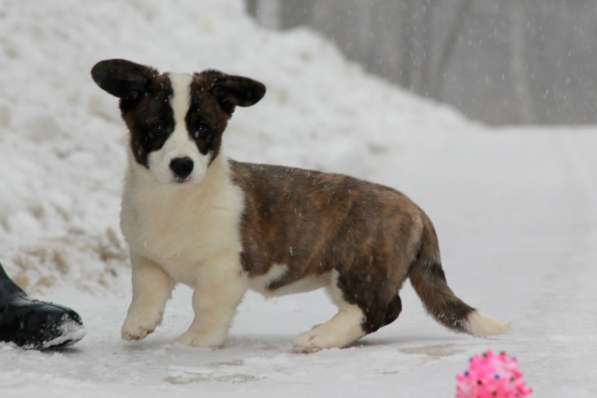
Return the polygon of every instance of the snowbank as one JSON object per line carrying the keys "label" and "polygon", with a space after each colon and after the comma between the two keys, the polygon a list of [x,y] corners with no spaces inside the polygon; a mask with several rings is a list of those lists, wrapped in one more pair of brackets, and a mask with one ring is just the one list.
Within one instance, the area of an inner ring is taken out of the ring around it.
{"label": "snowbank", "polygon": [[265,82],[269,91],[262,104],[247,110],[238,110],[226,134],[226,148],[231,157],[258,162],[271,162],[340,171],[376,179],[379,159],[416,157],[416,152],[441,143],[447,131],[456,130],[466,122],[449,110],[424,102],[362,72],[358,66],[346,61],[333,46],[312,32],[301,30],[280,34],[260,29],[244,13],[242,1],[160,1],[156,0],[104,1],[61,0],[52,2],[4,0],[0,14],[0,188],[0,256],[20,284],[34,289],[53,285],[59,280],[91,290],[111,285],[128,261],[118,226],[119,195],[124,167],[126,134],[117,111],[116,100],[98,89],[89,78],[90,67],[101,58],[121,57],[156,66],[162,70],[197,71],[210,67],[250,76]]}

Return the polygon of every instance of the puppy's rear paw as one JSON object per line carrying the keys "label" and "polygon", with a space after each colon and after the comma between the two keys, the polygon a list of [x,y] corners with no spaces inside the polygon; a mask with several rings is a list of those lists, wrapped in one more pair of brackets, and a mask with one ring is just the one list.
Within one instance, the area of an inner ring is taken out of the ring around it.
{"label": "puppy's rear paw", "polygon": [[154,331],[161,322],[162,318],[162,313],[157,312],[137,310],[138,311],[130,311],[125,321],[121,331],[121,335],[122,339],[131,341],[143,339]]}
{"label": "puppy's rear paw", "polygon": [[318,327],[316,327],[311,330],[302,334],[295,339],[293,347],[293,351],[299,353],[313,353],[325,349],[338,347],[342,346],[336,341],[335,336],[328,334],[323,331]]}
{"label": "puppy's rear paw", "polygon": [[176,341],[181,344],[194,347],[213,348],[217,348],[221,347],[224,343],[226,336],[216,333],[203,333],[190,330],[178,337]]}

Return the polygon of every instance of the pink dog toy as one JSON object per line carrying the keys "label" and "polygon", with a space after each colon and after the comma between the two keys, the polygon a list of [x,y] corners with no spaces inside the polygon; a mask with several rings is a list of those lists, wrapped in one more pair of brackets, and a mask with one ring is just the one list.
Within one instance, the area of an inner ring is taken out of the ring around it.
{"label": "pink dog toy", "polygon": [[532,395],[532,389],[528,388],[525,384],[522,374],[519,370],[516,358],[510,358],[503,352],[496,356],[491,350],[481,355],[474,356],[470,361],[469,369],[456,377],[458,382],[457,389],[456,398],[524,398]]}

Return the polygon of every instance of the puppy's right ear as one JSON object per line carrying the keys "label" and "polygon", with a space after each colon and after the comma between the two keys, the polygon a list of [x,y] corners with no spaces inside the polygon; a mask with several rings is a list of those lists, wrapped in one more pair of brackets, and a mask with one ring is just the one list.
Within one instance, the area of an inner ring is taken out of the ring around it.
{"label": "puppy's right ear", "polygon": [[98,62],[91,70],[91,75],[100,88],[113,95],[122,99],[129,100],[134,100],[140,98],[146,91],[150,81],[158,75],[158,71],[150,67],[121,59],[111,59]]}

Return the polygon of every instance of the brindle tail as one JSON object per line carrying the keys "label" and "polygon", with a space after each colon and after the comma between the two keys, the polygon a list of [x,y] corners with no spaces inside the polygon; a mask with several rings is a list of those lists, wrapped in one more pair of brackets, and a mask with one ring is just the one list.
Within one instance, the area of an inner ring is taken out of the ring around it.
{"label": "brindle tail", "polygon": [[440,260],[438,241],[434,228],[430,221],[425,216],[425,223],[419,255],[411,267],[409,274],[412,285],[429,313],[441,324],[453,330],[477,336],[487,336],[503,334],[509,332],[510,326],[480,313],[457,297],[448,285]]}

